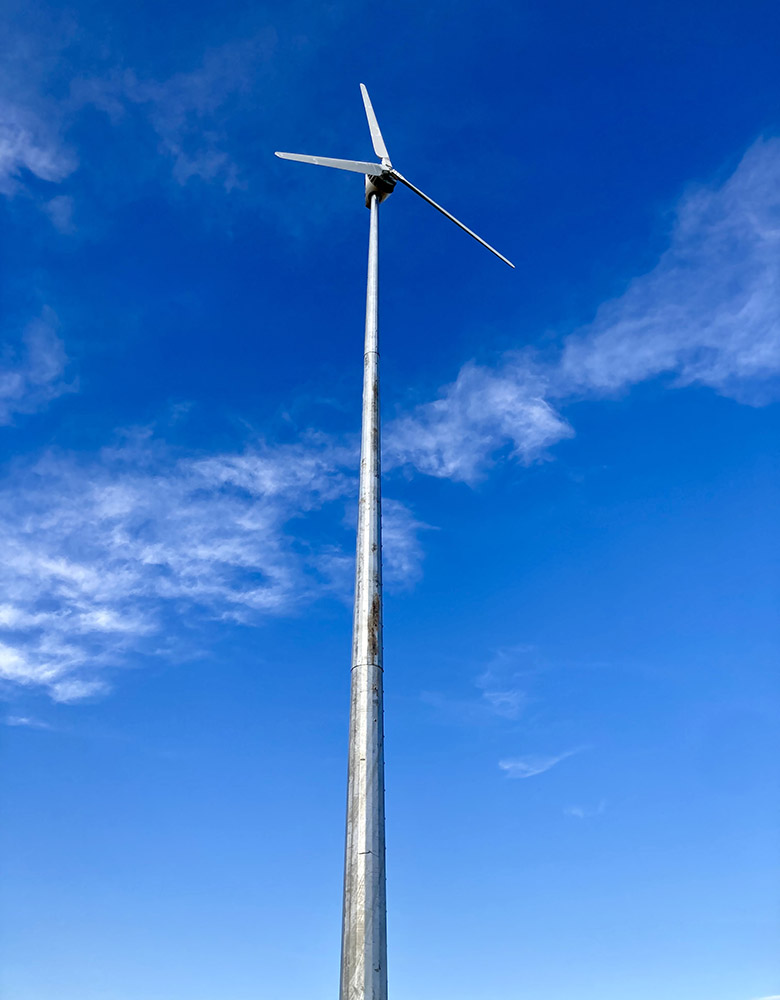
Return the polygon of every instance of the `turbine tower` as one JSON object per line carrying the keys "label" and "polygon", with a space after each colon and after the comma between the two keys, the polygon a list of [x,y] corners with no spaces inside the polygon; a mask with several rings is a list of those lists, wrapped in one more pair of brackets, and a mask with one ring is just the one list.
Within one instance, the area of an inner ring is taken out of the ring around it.
{"label": "turbine tower", "polygon": [[366,87],[360,85],[374,151],[381,163],[374,163],[279,152],[276,157],[365,174],[365,201],[370,217],[365,333],[361,450],[351,680],[348,782],[343,904],[340,1000],[387,1000],[383,691],[381,513],[378,318],[378,208],[400,181],[511,267],[510,261],[411,183],[392,166]]}

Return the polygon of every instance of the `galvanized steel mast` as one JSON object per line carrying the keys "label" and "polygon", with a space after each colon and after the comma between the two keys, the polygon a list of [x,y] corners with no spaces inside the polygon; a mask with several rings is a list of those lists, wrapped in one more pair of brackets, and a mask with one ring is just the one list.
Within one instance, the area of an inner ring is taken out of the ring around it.
{"label": "galvanized steel mast", "polygon": [[351,698],[341,966],[340,1000],[386,1000],[387,995],[383,695],[381,505],[378,322],[378,195],[369,193],[370,223],[365,334],[361,451],[351,678]]}
{"label": "galvanized steel mast", "polygon": [[351,686],[348,787],[343,910],[340,1000],[387,1000],[385,861],[381,512],[378,320],[378,207],[401,182],[511,267],[511,262],[393,168],[366,87],[360,85],[377,163],[281,152],[275,154],[284,159],[365,174],[366,205],[370,210],[370,226],[366,310],[361,450]]}

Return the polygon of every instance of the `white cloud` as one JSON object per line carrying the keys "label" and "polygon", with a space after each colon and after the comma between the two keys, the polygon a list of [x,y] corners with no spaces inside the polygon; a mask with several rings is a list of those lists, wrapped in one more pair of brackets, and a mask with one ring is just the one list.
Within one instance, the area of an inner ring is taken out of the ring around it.
{"label": "white cloud", "polygon": [[502,677],[492,670],[488,670],[477,679],[477,686],[481,689],[483,702],[493,714],[506,719],[517,719],[525,709],[528,703],[528,696],[525,690],[514,683],[514,677]]}
{"label": "white cloud", "polygon": [[74,153],[64,145],[60,132],[58,112],[52,108],[36,108],[24,101],[2,97],[0,101],[0,194],[11,196],[22,190],[24,174],[27,170],[39,179],[51,182],[60,182],[76,169],[77,161]]}
{"label": "white cloud", "polygon": [[55,184],[61,182],[78,167],[78,157],[65,138],[68,113],[67,102],[55,97],[56,85],[51,87],[51,71],[59,62],[77,26],[67,14],[55,15],[51,23],[57,25],[54,31],[26,32],[6,18],[2,39],[2,57],[0,61],[0,194],[11,197],[29,192],[31,178]]}
{"label": "white cloud", "polygon": [[780,139],[759,140],[748,151],[735,171],[721,186],[694,188],[680,202],[670,244],[653,271],[634,280],[621,297],[601,306],[593,323],[568,338],[557,374],[560,392],[613,392],[662,373],[672,373],[677,385],[703,384],[726,394],[741,396],[750,391],[747,382],[775,377],[780,373]]}
{"label": "white cloud", "polygon": [[22,350],[13,354],[8,350],[0,362],[0,425],[10,423],[16,413],[32,413],[42,408],[53,399],[65,393],[74,391],[74,384],[65,382],[63,378],[67,362],[63,343],[56,333],[57,319],[52,310],[46,307],[38,318],[27,325],[22,338]]}
{"label": "white cloud", "polygon": [[[0,677],[11,683],[45,687],[57,701],[72,701],[106,691],[105,667],[123,663],[129,655],[157,655],[161,637],[182,636],[184,624],[196,629],[211,621],[254,623],[269,615],[291,614],[324,594],[348,595],[353,571],[353,531],[344,532],[344,548],[337,544],[344,506],[354,498],[354,451],[315,434],[290,445],[258,446],[205,458],[175,457],[142,434],[118,447],[104,450],[96,461],[52,454],[28,469],[16,469],[0,493],[0,542],[5,556],[0,567],[0,587],[6,599],[0,606]],[[422,527],[402,505],[388,500],[386,524],[397,558],[388,565],[390,581],[416,577],[421,553],[415,535]],[[323,510],[332,518],[325,533],[306,518]]]}
{"label": "white cloud", "polygon": [[[422,531],[432,530],[431,526],[417,520],[408,507],[398,501],[388,498],[382,498],[382,547],[384,580],[408,586],[417,581],[421,575],[422,561],[422,549],[419,536]],[[350,571],[354,569],[352,560],[350,560]]]}
{"label": "white cloud", "polygon": [[580,751],[576,749],[554,756],[529,755],[501,760],[498,764],[499,768],[505,772],[508,778],[527,778],[541,774],[549,770],[563,760],[574,755]]}
{"label": "white cloud", "polygon": [[517,719],[526,706],[528,698],[525,692],[517,688],[488,688],[483,691],[483,697],[493,713],[504,718],[511,719]]}
{"label": "white cloud", "polygon": [[16,727],[23,727],[36,729],[47,730],[52,728],[49,724],[29,716],[24,716],[8,715],[4,721],[7,726]]}
{"label": "white cloud", "polygon": [[526,683],[529,673],[533,671],[533,659],[534,647],[524,644],[519,644],[514,646],[498,648],[485,671],[476,678],[476,686],[482,691],[482,701],[494,715],[510,720],[517,719],[526,709],[531,699],[528,693]]}
{"label": "white cloud", "polygon": [[573,433],[568,425],[543,398],[547,387],[544,380],[522,356],[507,357],[501,367],[492,369],[469,362],[462,368],[455,382],[443,388],[438,399],[418,406],[414,411],[391,422],[385,434],[388,464],[409,464],[430,475],[469,482],[479,477],[489,460],[498,450],[508,446],[512,455],[529,463],[551,445]]}
{"label": "white cloud", "polygon": [[87,698],[104,694],[110,689],[107,682],[97,679],[88,680],[80,678],[67,677],[60,680],[54,680],[49,686],[49,692],[54,701],[68,704],[83,700]]}
{"label": "white cloud", "polygon": [[442,388],[437,399],[390,423],[387,430],[388,461],[412,466],[429,475],[470,482],[478,478],[503,447],[522,462],[531,462],[574,431],[556,409],[569,399],[611,396],[639,382],[667,373],[675,386],[704,385],[743,401],[758,403],[777,393],[780,364],[780,138],[756,141],[725,183],[691,190],[680,201],[669,247],[650,273],[635,278],[621,296],[602,305],[593,322],[572,333],[564,342],[558,359],[534,362],[529,353],[508,352],[493,367],[467,362],[454,382]]}
{"label": "white cloud", "polygon": [[564,814],[570,817],[582,820],[601,815],[606,811],[606,801],[602,799],[594,806],[571,805],[564,808]]}
{"label": "white cloud", "polygon": [[75,228],[73,220],[74,206],[74,202],[72,197],[65,195],[58,195],[43,204],[43,209],[49,217],[55,229],[64,234],[69,234],[74,232]]}
{"label": "white cloud", "polygon": [[440,691],[425,691],[421,693],[422,700],[437,712],[441,719],[465,725],[477,725],[494,724],[497,718],[509,723],[517,719],[525,712],[532,700],[525,683],[529,671],[528,656],[534,648],[523,644],[511,647],[503,647],[497,651],[488,665],[474,680],[474,685],[479,691],[479,696],[455,697]]}

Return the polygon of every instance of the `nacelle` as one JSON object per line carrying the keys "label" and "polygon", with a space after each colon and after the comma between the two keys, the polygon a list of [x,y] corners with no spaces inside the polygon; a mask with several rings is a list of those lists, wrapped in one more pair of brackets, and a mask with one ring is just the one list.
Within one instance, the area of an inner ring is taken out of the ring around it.
{"label": "nacelle", "polygon": [[370,207],[370,200],[372,195],[376,195],[379,204],[386,199],[393,191],[396,185],[396,180],[388,170],[377,176],[365,175],[366,208]]}

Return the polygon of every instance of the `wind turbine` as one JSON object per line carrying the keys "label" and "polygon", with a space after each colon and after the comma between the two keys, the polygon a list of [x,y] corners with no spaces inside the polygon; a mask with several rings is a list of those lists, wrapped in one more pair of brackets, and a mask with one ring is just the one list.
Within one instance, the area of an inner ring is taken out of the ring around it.
{"label": "wind turbine", "polygon": [[281,152],[276,157],[365,174],[365,202],[370,211],[370,223],[364,357],[363,399],[352,661],[347,810],[343,904],[340,1000],[387,1000],[383,692],[382,595],[378,314],[378,205],[388,198],[400,181],[511,267],[515,265],[400,174],[392,165],[365,85],[360,85],[374,151],[381,162],[374,163]]}

